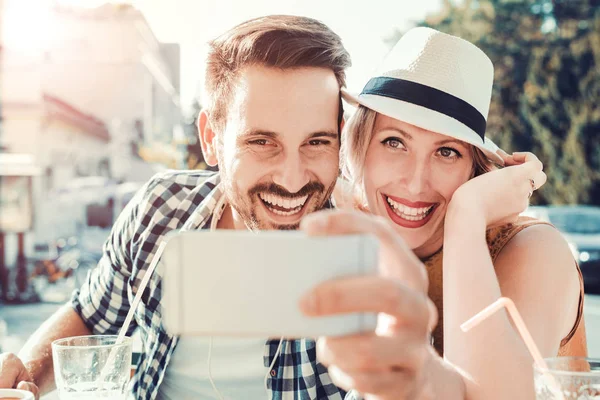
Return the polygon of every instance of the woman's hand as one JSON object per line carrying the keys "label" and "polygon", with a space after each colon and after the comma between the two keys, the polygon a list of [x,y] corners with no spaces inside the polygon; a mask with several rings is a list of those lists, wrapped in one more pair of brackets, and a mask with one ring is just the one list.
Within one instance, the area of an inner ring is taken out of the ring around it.
{"label": "woman's hand", "polygon": [[300,228],[312,235],[373,234],[380,240],[379,275],[350,277],[326,282],[319,285],[306,295],[301,304],[302,311],[308,316],[321,316],[345,313],[368,312],[379,313],[376,332],[349,336],[320,338],[317,343],[317,358],[326,366],[334,383],[346,390],[354,389],[364,394],[367,399],[411,399],[416,400],[432,398],[429,366],[434,358],[429,336],[437,320],[436,308],[427,295],[428,281],[425,268],[385,219],[354,211],[323,211],[305,217]]}
{"label": "woman's hand", "polygon": [[504,152],[505,167],[500,169],[491,171],[476,177],[468,181],[456,190],[448,207],[447,218],[452,218],[459,214],[458,218],[480,218],[485,227],[502,224],[515,221],[520,213],[528,207],[531,195],[545,183],[547,178],[543,170],[543,165],[534,154],[526,152],[509,155]]}

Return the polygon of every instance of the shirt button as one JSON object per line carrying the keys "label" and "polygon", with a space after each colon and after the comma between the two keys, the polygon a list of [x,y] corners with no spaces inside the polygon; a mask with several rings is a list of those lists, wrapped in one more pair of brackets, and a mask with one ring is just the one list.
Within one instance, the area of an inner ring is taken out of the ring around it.
{"label": "shirt button", "polygon": [[277,373],[274,369],[270,371],[270,375],[273,377],[274,377],[278,374]]}

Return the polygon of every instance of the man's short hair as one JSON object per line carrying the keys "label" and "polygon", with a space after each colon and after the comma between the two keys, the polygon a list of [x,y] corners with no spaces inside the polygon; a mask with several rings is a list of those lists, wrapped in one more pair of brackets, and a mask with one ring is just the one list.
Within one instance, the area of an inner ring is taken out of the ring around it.
{"label": "man's short hair", "polygon": [[205,91],[204,108],[209,112],[213,129],[217,131],[223,130],[235,83],[239,72],[244,68],[251,65],[259,65],[282,69],[291,69],[305,67],[318,67],[333,70],[340,87],[345,87],[345,69],[351,65],[350,56],[342,43],[341,38],[323,23],[308,17],[275,15],[250,20],[238,25],[209,43],[209,49],[204,87]]}

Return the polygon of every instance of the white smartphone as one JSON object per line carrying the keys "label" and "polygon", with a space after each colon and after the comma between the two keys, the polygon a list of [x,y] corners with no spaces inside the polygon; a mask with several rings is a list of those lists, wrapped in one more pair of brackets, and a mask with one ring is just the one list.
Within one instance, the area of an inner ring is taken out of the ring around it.
{"label": "white smartphone", "polygon": [[270,337],[304,338],[342,335],[375,330],[376,313],[361,313],[322,317],[306,317],[299,311],[299,300],[310,289],[327,280],[347,276],[377,273],[379,243],[375,237],[368,235],[356,235],[312,237],[297,231],[268,231],[257,233],[246,231],[221,230],[217,231],[190,231],[169,234],[161,261],[163,322],[168,332],[175,335]]}

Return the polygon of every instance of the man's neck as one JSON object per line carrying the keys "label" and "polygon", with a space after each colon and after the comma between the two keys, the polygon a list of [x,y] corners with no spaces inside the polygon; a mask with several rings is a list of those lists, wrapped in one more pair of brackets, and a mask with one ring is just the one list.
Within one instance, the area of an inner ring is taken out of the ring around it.
{"label": "man's neck", "polygon": [[[217,229],[237,229],[233,215],[231,206],[228,203],[222,213],[221,217],[217,223]],[[217,216],[213,215],[213,218]]]}
{"label": "man's neck", "polygon": [[216,229],[228,229],[245,230],[249,229],[241,218],[239,218],[239,214],[234,214],[234,210],[228,203],[224,209],[220,219],[217,223]]}

